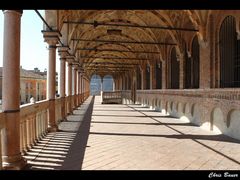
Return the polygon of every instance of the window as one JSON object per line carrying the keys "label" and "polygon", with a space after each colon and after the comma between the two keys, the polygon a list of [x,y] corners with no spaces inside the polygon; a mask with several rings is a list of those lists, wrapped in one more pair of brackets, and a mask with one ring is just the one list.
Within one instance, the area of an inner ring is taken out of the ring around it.
{"label": "window", "polygon": [[221,25],[219,36],[219,40],[220,60],[220,87],[224,88],[225,87],[240,87],[240,42],[237,38],[236,27],[236,22],[234,17],[232,16],[227,16],[223,21]]}
{"label": "window", "polygon": [[150,67],[151,66],[147,65],[146,70],[146,89],[150,89]]}
{"label": "window", "polygon": [[199,37],[195,36],[192,43],[192,69],[191,67],[192,71],[192,83],[191,87],[194,88],[199,88],[199,45],[198,38]]}
{"label": "window", "polygon": [[170,83],[171,87],[169,88],[174,89],[179,89],[179,61],[177,59],[176,49],[174,47],[171,52],[171,61],[169,61],[170,63],[169,68],[170,66]]}
{"label": "window", "polygon": [[156,72],[155,78],[156,76],[156,89],[161,89],[162,87],[162,62],[157,62],[155,67],[156,69],[155,74]]}

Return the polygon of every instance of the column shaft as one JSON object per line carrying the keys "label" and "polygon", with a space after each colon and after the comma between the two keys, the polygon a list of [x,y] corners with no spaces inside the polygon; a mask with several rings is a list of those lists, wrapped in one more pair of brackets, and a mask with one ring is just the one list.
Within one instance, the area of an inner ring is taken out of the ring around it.
{"label": "column shaft", "polygon": [[73,95],[74,99],[74,108],[78,107],[77,106],[77,69],[75,66],[74,71],[74,97]]}
{"label": "column shaft", "polygon": [[21,169],[26,163],[22,157],[20,151],[20,104],[19,100],[20,90],[20,36],[21,18],[22,12],[11,10],[4,10],[4,28],[3,59],[3,79],[2,84],[3,88],[2,93],[3,101],[2,106],[2,110],[5,116],[5,128],[2,132],[2,147],[3,169]]}
{"label": "column shaft", "polygon": [[72,64],[70,63],[68,63],[68,94],[69,98],[68,111],[70,114],[72,111],[72,100],[71,102],[72,96]]}
{"label": "column shaft", "polygon": [[61,109],[62,119],[65,119],[66,114],[65,101],[65,93],[66,95],[65,85],[66,69],[66,59],[64,58],[63,57],[60,61],[60,94],[62,107]]}

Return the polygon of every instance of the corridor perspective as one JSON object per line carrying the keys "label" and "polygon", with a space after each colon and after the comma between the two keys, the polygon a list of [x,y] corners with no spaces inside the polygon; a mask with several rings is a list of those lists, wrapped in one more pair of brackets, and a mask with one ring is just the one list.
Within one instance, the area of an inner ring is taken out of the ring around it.
{"label": "corridor perspective", "polygon": [[[44,93],[41,98],[37,97],[40,85],[20,83],[21,18],[25,10],[3,10],[4,19],[3,60],[2,77],[0,83],[2,110],[0,114],[0,170],[7,170],[240,170],[240,23],[240,10],[46,10],[42,11],[32,10],[41,21],[44,29],[40,29],[42,40],[47,44],[48,60],[46,72],[46,85],[41,86]],[[20,99],[29,99],[36,96],[36,100],[26,104],[21,104]],[[59,75],[55,68],[59,64]],[[26,93],[20,95],[20,90]]]}
{"label": "corridor perspective", "polygon": [[[139,105],[127,105],[117,104],[113,105],[105,104],[101,104],[101,97],[97,95],[91,105],[91,96],[84,104],[82,108],[75,110],[72,116],[69,116],[67,121],[61,123],[59,127],[60,132],[50,134],[41,142],[30,150],[25,158],[29,159],[29,169],[44,169],[67,170],[238,170],[240,166],[240,141],[223,135],[201,129],[201,128],[186,121],[171,117],[170,116]],[[81,118],[88,107],[90,117]]]}

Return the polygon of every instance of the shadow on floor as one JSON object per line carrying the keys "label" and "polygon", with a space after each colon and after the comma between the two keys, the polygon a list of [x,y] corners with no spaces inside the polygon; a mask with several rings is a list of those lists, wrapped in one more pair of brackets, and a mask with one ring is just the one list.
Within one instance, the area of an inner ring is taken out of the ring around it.
{"label": "shadow on floor", "polygon": [[[60,130],[54,133],[49,133],[44,137],[39,140],[36,145],[29,150],[24,157],[28,160],[28,164],[24,170],[30,170],[28,169],[37,170],[80,170],[82,167],[83,160],[85,152],[85,148],[88,147],[87,144],[89,134],[91,118],[92,110],[93,109],[94,97],[93,97],[85,114],[81,122],[80,119],[81,113],[79,116],[75,116],[75,119],[67,118],[72,120],[61,122],[67,124],[64,130]],[[73,114],[76,113],[79,111],[76,109]]]}

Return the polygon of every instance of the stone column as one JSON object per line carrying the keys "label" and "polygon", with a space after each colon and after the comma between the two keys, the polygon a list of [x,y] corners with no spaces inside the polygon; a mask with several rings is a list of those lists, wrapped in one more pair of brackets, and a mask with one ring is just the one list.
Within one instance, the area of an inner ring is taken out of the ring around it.
{"label": "stone column", "polygon": [[49,57],[48,63],[47,80],[47,98],[49,101],[48,121],[48,129],[50,132],[54,132],[58,130],[55,119],[55,104],[56,84],[56,45],[58,42],[60,35],[61,34],[57,31],[42,31],[44,37],[44,41],[48,43]]}
{"label": "stone column", "polygon": [[113,78],[113,87],[112,88],[114,92],[115,90],[115,80]]}
{"label": "stone column", "polygon": [[77,106],[77,66],[75,65],[73,70],[74,72],[74,97],[73,95],[74,99],[74,108],[78,107]]}
{"label": "stone column", "polygon": [[178,56],[179,64],[179,89],[184,89],[185,81],[185,75],[184,77],[185,70],[184,72],[185,68],[184,66],[185,64],[185,56],[184,58],[183,54],[182,54]]}
{"label": "stone column", "polygon": [[81,96],[80,98],[81,94],[81,73],[79,69],[78,72],[78,106],[82,105],[81,104]]}
{"label": "stone column", "polygon": [[142,90],[146,89],[146,66],[145,64],[142,68]]}
{"label": "stone column", "polygon": [[167,72],[166,67],[166,61],[162,61],[162,89],[166,89],[167,85],[167,80],[166,77],[167,79],[166,72]]}
{"label": "stone column", "polygon": [[84,94],[83,89],[83,74],[81,72],[81,103],[83,103],[83,92]]}
{"label": "stone column", "polygon": [[83,103],[85,100],[85,78],[83,74],[82,81],[82,88],[83,92],[82,90],[83,94]]}
{"label": "stone column", "polygon": [[3,62],[2,99],[2,110],[4,114],[5,118],[5,128],[2,132],[2,148],[3,168],[16,170],[21,169],[27,164],[21,155],[20,150],[20,100],[19,96],[20,92],[20,37],[21,19],[22,11],[10,10],[4,10],[4,30],[3,55]]}
{"label": "stone column", "polygon": [[199,77],[200,75],[199,84],[199,88],[201,89],[205,89],[210,88],[211,84],[210,80],[211,80],[210,76],[211,72],[210,65],[211,65],[210,52],[209,42],[203,41],[204,40],[200,41],[199,52],[200,59],[199,60]]}
{"label": "stone column", "polygon": [[58,47],[58,51],[60,56],[60,95],[62,107],[61,110],[62,115],[62,119],[65,119],[66,117],[66,109],[65,104],[66,88],[65,82],[66,72],[66,55],[68,54],[67,50],[70,48],[66,47]]}
{"label": "stone column", "polygon": [[131,94],[131,99],[133,104],[135,104],[136,100],[136,96],[137,82],[137,72],[135,71],[133,71],[132,78]]}
{"label": "stone column", "polygon": [[72,96],[72,63],[70,62],[68,62],[68,92],[67,94],[69,99],[68,110],[69,114],[73,113],[72,112],[72,100],[71,102]]}
{"label": "stone column", "polygon": [[103,78],[101,76],[101,92],[100,90],[101,96],[101,104],[103,101]]}
{"label": "stone column", "polygon": [[156,64],[157,63],[153,63],[150,67],[150,89],[156,89],[156,66],[155,68]]}

